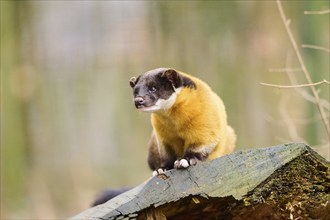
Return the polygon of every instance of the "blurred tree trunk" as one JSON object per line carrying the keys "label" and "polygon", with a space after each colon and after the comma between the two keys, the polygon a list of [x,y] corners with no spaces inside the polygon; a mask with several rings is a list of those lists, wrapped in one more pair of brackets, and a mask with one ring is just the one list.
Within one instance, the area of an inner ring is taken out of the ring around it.
{"label": "blurred tree trunk", "polygon": [[[6,210],[12,208],[22,206],[24,195],[26,192],[25,182],[27,169],[26,164],[26,151],[27,147],[26,142],[27,139],[25,126],[26,112],[25,104],[22,102],[14,95],[13,90],[14,76],[20,61],[20,36],[19,13],[19,1],[1,1],[1,86],[1,196],[2,210]],[[1,215],[6,215],[2,211]]]}

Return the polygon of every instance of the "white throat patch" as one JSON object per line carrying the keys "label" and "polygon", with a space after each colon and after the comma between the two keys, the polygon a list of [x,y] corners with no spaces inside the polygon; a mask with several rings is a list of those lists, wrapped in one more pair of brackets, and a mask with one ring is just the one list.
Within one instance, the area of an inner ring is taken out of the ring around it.
{"label": "white throat patch", "polygon": [[149,112],[155,112],[157,111],[170,109],[174,104],[178,95],[179,95],[182,89],[182,87],[176,89],[175,90],[168,99],[158,99],[156,103],[152,106],[141,109],[142,111]]}

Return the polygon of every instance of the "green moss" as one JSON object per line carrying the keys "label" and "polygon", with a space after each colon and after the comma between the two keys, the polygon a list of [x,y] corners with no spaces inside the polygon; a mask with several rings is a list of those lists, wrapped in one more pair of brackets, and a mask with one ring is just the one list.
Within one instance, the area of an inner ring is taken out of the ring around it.
{"label": "green moss", "polygon": [[329,211],[330,191],[330,174],[329,163],[315,154],[309,152],[297,158],[277,171],[261,184],[254,190],[246,195],[243,200],[245,206],[260,206],[260,204],[276,207],[280,212],[283,218],[290,218],[291,215],[295,218],[300,217],[303,219],[308,218],[322,218]]}

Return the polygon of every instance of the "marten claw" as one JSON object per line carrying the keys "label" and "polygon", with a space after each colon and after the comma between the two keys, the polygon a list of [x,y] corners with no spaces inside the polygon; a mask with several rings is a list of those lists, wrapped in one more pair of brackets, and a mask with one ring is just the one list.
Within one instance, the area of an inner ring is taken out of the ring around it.
{"label": "marten claw", "polygon": [[153,178],[155,176],[157,176],[164,173],[166,170],[167,169],[160,168],[158,169],[153,171],[152,174]]}

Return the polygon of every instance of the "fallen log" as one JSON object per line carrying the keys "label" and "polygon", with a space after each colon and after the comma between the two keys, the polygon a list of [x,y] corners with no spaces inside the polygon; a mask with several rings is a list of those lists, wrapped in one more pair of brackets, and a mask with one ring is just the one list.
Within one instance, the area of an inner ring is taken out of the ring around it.
{"label": "fallen log", "polygon": [[330,163],[320,156],[305,144],[293,143],[273,147],[241,151],[210,161],[201,163],[184,170],[170,170],[161,175],[152,178],[146,182],[124,193],[101,205],[89,209],[71,218],[79,220],[84,219],[170,219],[194,220],[207,219],[330,219]]}

